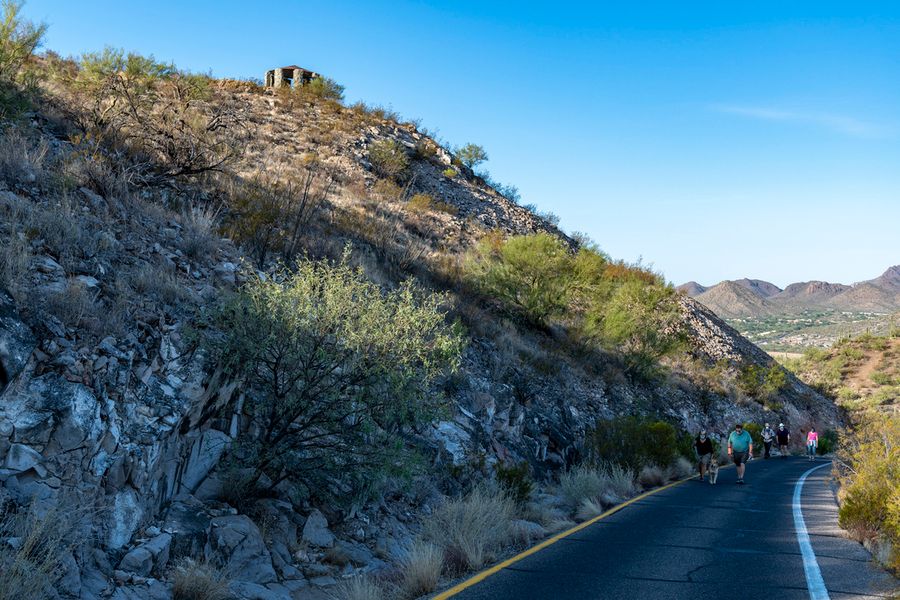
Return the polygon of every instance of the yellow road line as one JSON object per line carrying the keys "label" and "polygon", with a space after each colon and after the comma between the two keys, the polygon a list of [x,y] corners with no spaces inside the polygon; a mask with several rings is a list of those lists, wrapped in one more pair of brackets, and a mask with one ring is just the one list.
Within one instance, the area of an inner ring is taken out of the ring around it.
{"label": "yellow road line", "polygon": [[483,571],[447,590],[433,597],[432,600],[445,600],[454,596],[466,589],[475,585],[505,568],[565,538],[574,534],[638,501],[652,495],[698,477],[694,475],[652,490],[648,491],[611,508],[603,513],[561,533],[555,535],[532,547]]}

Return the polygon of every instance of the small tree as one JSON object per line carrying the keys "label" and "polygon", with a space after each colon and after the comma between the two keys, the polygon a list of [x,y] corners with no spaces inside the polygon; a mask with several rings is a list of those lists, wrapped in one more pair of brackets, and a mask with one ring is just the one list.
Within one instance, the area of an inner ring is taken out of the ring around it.
{"label": "small tree", "polygon": [[633,373],[643,376],[651,376],[656,373],[659,359],[679,349],[685,341],[682,317],[674,290],[668,287],[655,284],[648,284],[633,278],[616,288],[608,302],[596,305],[589,311],[586,332],[605,345],[617,348],[624,353],[627,365]]}
{"label": "small tree", "polygon": [[568,303],[573,271],[573,258],[563,240],[546,233],[540,233],[500,240],[494,236],[487,236],[469,257],[466,269],[473,284],[486,294],[500,300],[510,307],[524,315],[529,321],[539,325],[546,325],[551,318],[560,316],[565,313]]}
{"label": "small tree", "polygon": [[473,143],[469,143],[456,150],[456,158],[464,165],[470,169],[474,169],[478,165],[488,160],[488,156],[483,147]]}
{"label": "small tree", "polygon": [[1,14],[0,19],[0,120],[13,116],[26,106],[27,102],[18,88],[20,82],[22,69],[39,46],[46,31],[46,25],[23,20],[19,16],[24,3],[12,0],[4,0],[0,5]]}
{"label": "small tree", "polygon": [[257,280],[246,285],[237,296],[212,313],[211,324],[222,333],[208,335],[204,341],[212,359],[228,376],[243,382],[248,391],[246,409],[256,422],[258,435],[241,439],[242,451],[253,467],[253,483],[265,475],[272,486],[286,479],[307,480],[314,475],[366,478],[367,473],[389,467],[400,440],[398,433],[431,420],[443,406],[441,397],[430,389],[436,378],[457,367],[462,345],[460,333],[447,324],[440,308],[445,296],[426,293],[407,283],[386,295],[360,271],[349,267],[347,253],[337,267],[321,262],[303,262],[294,273],[283,273],[278,280]]}
{"label": "small tree", "polygon": [[344,99],[344,93],[345,87],[339,84],[333,79],[326,77],[317,77],[301,87],[301,91],[318,98],[340,102]]}

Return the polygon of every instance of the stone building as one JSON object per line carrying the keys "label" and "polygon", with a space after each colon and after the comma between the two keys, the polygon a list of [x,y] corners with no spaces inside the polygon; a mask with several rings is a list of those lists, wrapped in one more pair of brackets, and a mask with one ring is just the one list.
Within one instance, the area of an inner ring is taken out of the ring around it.
{"label": "stone building", "polygon": [[270,70],[265,73],[265,86],[278,88],[284,86],[292,88],[309,83],[314,79],[321,77],[318,73],[299,67],[295,65],[291,65]]}

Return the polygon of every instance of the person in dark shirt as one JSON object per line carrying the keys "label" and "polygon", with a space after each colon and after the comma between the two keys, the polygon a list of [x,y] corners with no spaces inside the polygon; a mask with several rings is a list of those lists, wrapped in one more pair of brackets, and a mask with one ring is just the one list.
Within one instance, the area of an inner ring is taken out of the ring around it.
{"label": "person in dark shirt", "polygon": [[700,431],[699,435],[695,439],[695,449],[698,460],[699,475],[700,475],[699,481],[704,481],[705,474],[713,454],[713,447],[711,439],[707,435],[706,429]]}
{"label": "person in dark shirt", "polygon": [[788,454],[788,447],[790,440],[790,433],[783,423],[779,423],[778,427],[775,433],[776,438],[779,448],[780,455],[782,459],[786,459]]}

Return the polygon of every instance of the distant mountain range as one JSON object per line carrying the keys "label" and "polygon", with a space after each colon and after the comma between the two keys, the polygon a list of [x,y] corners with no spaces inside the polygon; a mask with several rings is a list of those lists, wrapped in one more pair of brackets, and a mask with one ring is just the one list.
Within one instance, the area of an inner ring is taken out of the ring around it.
{"label": "distant mountain range", "polygon": [[809,310],[828,310],[885,313],[900,311],[900,264],[887,269],[880,277],[850,285],[817,281],[793,283],[783,289],[764,280],[753,279],[725,280],[709,288],[693,281],[680,285],[677,289],[701,302],[720,316],[727,319],[787,314]]}

